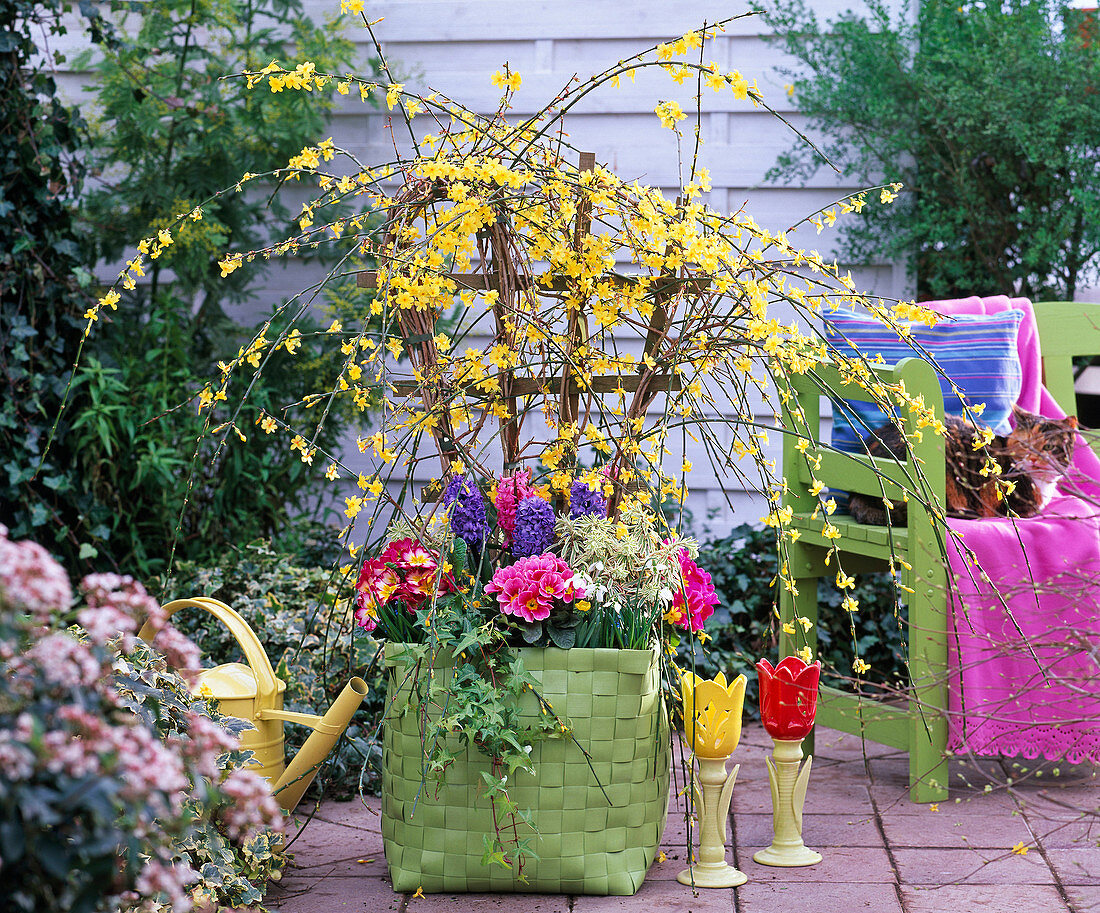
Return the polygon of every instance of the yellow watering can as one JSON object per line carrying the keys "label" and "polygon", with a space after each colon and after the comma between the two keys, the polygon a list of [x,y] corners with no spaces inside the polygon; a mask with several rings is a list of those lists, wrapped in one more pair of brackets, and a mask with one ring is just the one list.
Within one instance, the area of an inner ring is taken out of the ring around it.
{"label": "yellow watering can", "polygon": [[[257,636],[245,620],[229,606],[213,598],[197,597],[173,601],[164,606],[167,616],[187,607],[203,609],[213,615],[229,629],[242,649],[247,663],[229,663],[201,671],[193,687],[193,693],[212,693],[222,714],[250,721],[255,728],[241,733],[241,748],[254,752],[254,762],[249,766],[270,781],[277,803],[288,812],[293,810],[314,778],[319,767],[349,723],[368,691],[366,683],[359,677],[352,678],[324,716],[282,710],[286,683],[277,677]],[[315,729],[288,766],[284,761],[283,722],[297,723]],[[147,622],[138,635],[149,641],[153,633]]]}

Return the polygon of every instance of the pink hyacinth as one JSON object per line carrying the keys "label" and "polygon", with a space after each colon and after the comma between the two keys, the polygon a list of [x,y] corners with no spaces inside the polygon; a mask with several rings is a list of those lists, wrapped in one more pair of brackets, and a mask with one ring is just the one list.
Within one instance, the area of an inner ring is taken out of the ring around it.
{"label": "pink hyacinth", "polygon": [[520,558],[515,564],[498,569],[494,574],[491,582],[485,588],[486,593],[495,594],[502,612],[530,622],[546,619],[556,603],[568,603],[585,597],[586,591],[573,583],[573,572],[560,557],[550,554]]}
{"label": "pink hyacinth", "polygon": [[390,542],[379,557],[366,560],[362,567],[357,586],[356,622],[369,631],[374,629],[376,621],[372,611],[395,600],[402,600],[410,612],[414,612],[437,591],[441,594],[456,592],[457,586],[451,574],[439,574],[439,553],[427,548],[415,539],[407,538]]}
{"label": "pink hyacinth", "polygon": [[[700,568],[690,557],[686,549],[680,549],[679,558],[684,587],[676,591],[672,608],[679,612],[675,620],[676,624],[692,632],[701,630],[706,620],[713,612],[720,600],[715,590],[710,574]],[[685,613],[685,592],[687,610]]]}
{"label": "pink hyacinth", "polygon": [[504,548],[509,546],[515,526],[517,505],[525,498],[534,495],[535,491],[530,484],[531,469],[518,471],[512,475],[502,477],[497,483],[494,498],[494,505],[497,511],[497,525],[501,528]]}

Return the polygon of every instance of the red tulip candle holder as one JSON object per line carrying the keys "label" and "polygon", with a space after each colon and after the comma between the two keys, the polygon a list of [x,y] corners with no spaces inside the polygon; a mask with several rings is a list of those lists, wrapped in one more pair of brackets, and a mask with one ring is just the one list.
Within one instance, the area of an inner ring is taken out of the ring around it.
{"label": "red tulip candle holder", "polygon": [[802,817],[812,761],[810,756],[802,766],[802,742],[813,727],[821,668],[819,660],[810,665],[795,655],[782,659],[774,669],[767,660],[758,660],[760,707],[763,724],[774,743],[773,756],[767,759],[773,804],[773,840],[770,846],[754,854],[754,860],[760,864],[788,867],[813,865],[821,861],[821,855],[805,846],[802,837]]}

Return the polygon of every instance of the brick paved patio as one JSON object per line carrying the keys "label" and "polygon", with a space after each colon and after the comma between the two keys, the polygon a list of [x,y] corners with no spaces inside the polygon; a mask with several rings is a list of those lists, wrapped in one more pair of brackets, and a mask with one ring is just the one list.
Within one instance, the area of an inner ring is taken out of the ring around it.
{"label": "brick paved patio", "polygon": [[[663,845],[667,860],[654,863],[641,890],[633,897],[525,895],[395,895],[389,885],[379,830],[378,801],[324,804],[291,847],[296,859],[281,884],[271,887],[267,905],[281,913],[477,913],[506,910],[515,913],[604,913],[608,911],[683,911],[693,913],[842,913],[970,913],[983,910],[1028,913],[1100,913],[1100,773],[1091,767],[1045,766],[1040,776],[1020,777],[1023,760],[952,765],[952,798],[935,809],[911,804],[907,797],[907,761],[901,753],[825,729],[819,735],[804,823],[805,843],[824,853],[823,863],[804,869],[774,869],[753,863],[752,852],[770,842],[770,795],[763,757],[771,743],[759,726],[747,726],[734,759],[742,765],[733,800],[734,862],[750,879],[738,889],[702,890],[695,896],[674,877],[684,866],[683,805],[674,797]],[[1029,848],[1026,855],[1012,852],[1019,843]]]}

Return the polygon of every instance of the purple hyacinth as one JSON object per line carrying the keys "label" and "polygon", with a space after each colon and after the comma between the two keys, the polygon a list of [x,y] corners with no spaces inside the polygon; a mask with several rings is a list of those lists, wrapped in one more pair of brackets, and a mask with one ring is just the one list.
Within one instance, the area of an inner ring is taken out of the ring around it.
{"label": "purple hyacinth", "polygon": [[449,507],[453,505],[450,516],[450,526],[454,535],[465,541],[472,551],[479,553],[488,537],[488,525],[485,500],[479,488],[463,476],[456,476],[449,482],[444,495],[444,504]]}
{"label": "purple hyacinth", "polygon": [[515,526],[511,548],[512,555],[519,558],[544,554],[553,540],[555,518],[552,506],[545,499],[533,496],[522,499],[517,506]]}
{"label": "purple hyacinth", "polygon": [[607,507],[606,499],[600,490],[592,490],[583,481],[575,481],[571,487],[570,494],[570,517],[589,516],[606,517]]}

